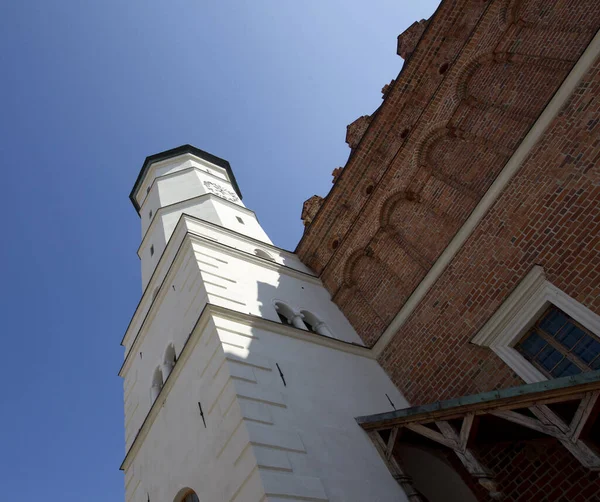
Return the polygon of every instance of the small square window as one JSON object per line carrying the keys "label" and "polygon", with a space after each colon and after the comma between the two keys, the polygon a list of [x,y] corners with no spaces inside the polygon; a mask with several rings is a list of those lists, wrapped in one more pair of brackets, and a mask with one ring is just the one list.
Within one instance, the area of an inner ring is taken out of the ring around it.
{"label": "small square window", "polygon": [[149,219],[152,219],[153,213],[153,212],[151,209],[149,212]]}
{"label": "small square window", "polygon": [[150,255],[153,256],[154,252],[154,247],[155,246],[151,245],[150,250]]}
{"label": "small square window", "polygon": [[244,224],[244,222],[242,218],[238,216],[236,216],[237,219],[239,223]]}

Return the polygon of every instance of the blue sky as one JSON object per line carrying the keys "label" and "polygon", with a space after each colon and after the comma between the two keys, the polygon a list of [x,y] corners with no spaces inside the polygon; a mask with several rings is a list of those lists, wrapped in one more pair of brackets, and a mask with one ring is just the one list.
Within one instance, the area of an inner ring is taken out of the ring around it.
{"label": "blue sky", "polygon": [[4,382],[0,410],[0,499],[93,502],[123,500],[123,478],[118,468],[124,455],[122,385],[117,373],[123,354],[119,342],[141,294],[140,268],[136,252],[140,238],[139,220],[127,197],[145,156],[189,142],[231,162],[247,206],[255,210],[276,245],[293,250],[302,233],[300,214],[303,201],[314,194],[325,195],[331,186],[331,170],[345,164],[350,150],[344,142],[346,125],[361,115],[370,114],[381,102],[380,88],[397,75],[403,62],[395,53],[396,36],[416,20],[429,17],[439,2],[398,0],[316,0],[192,1],[116,0],[90,1],[6,0],[0,3],[0,149],[3,227],[0,251],[0,303]]}

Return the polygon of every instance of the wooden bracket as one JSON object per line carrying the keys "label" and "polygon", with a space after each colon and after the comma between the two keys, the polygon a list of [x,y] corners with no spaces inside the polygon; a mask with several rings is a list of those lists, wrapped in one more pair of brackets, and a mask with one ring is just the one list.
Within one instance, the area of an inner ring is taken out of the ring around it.
{"label": "wooden bracket", "polygon": [[482,464],[472,449],[467,447],[471,434],[475,417],[473,413],[469,413],[464,417],[459,434],[450,423],[446,421],[439,421],[435,423],[445,438],[454,442],[456,446],[453,449],[458,458],[468,471],[489,493],[491,498],[495,500],[502,499],[504,495],[499,490],[492,471]]}
{"label": "wooden bracket", "polygon": [[414,486],[412,478],[405,472],[398,459],[393,456],[393,448],[398,434],[399,428],[395,427],[391,432],[387,444],[383,440],[378,432],[374,431],[369,433],[369,436],[394,478],[402,488],[410,502],[427,502],[425,499]]}
{"label": "wooden bracket", "polygon": [[533,403],[528,409],[538,418],[532,418],[513,411],[506,410],[490,412],[490,414],[525,427],[544,433],[559,440],[572,455],[576,457],[581,464],[592,470],[600,470],[600,455],[580,439],[582,433],[589,418],[597,412],[597,405],[600,391],[595,391],[584,394],[576,411],[570,423],[566,423],[547,406]]}
{"label": "wooden bracket", "polygon": [[474,412],[470,412],[465,415],[459,432],[458,433],[448,421],[436,421],[435,423],[440,432],[434,430],[421,424],[409,424],[405,425],[406,428],[418,434],[453,450],[454,452],[470,474],[477,479],[480,484],[489,491],[490,496],[494,499],[499,499],[503,498],[503,494],[499,490],[497,484],[493,478],[493,474],[488,468],[483,465],[472,450],[468,447],[472,434],[475,429],[474,425],[477,421]]}
{"label": "wooden bracket", "polygon": [[[440,403],[421,406],[416,409],[402,410],[366,417],[358,417],[357,421],[371,437],[380,454],[394,476],[404,489],[412,502],[422,501],[422,496],[415,491],[410,480],[393,454],[393,449],[403,428],[453,450],[469,473],[488,490],[492,499],[504,498],[493,478],[492,472],[478,459],[472,446],[480,417],[488,415],[493,416],[557,439],[583,466],[591,470],[600,471],[600,452],[586,443],[586,438],[592,426],[600,414],[600,371],[596,371],[549,381],[459,398]],[[553,403],[579,402],[571,420],[565,420],[550,408]],[[384,442],[377,431],[390,431],[389,439]],[[452,423],[462,418],[460,428],[456,430]],[[523,408],[530,411],[526,414],[522,413]]]}

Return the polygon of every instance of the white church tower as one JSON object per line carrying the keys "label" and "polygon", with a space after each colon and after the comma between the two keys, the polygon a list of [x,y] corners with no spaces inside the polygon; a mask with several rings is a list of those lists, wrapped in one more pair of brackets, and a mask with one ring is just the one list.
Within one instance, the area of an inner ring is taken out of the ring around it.
{"label": "white church tower", "polygon": [[125,472],[126,502],[216,502],[365,501],[394,502],[408,499],[354,417],[389,410],[407,404],[335,304],[319,279],[294,254],[274,246],[251,210],[245,207],[229,162],[187,145],[146,158],[130,196],[142,222],[142,237],[138,252],[142,268],[142,297],[124,336],[125,359],[119,374],[124,380],[126,454],[121,467]]}

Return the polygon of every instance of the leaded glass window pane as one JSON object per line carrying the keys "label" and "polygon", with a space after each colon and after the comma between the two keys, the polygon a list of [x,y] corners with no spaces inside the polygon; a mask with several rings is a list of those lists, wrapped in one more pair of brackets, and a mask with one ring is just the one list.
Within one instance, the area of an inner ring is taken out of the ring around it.
{"label": "leaded glass window pane", "polygon": [[567,317],[563,312],[558,309],[551,309],[548,314],[547,314],[540,320],[539,325],[541,329],[542,329],[551,335],[555,335],[558,331],[567,321]]}
{"label": "leaded glass window pane", "polygon": [[555,378],[573,375],[586,371],[600,370],[600,340],[592,333],[556,307],[550,307],[515,347],[523,356],[550,377]]}
{"label": "leaded glass window pane", "polygon": [[591,363],[600,353],[600,343],[588,335],[584,336],[573,350],[574,353],[582,360],[586,363]]}
{"label": "leaded glass window pane", "polygon": [[551,375],[556,378],[574,375],[581,373],[582,371],[580,368],[565,358],[551,371]]}
{"label": "leaded glass window pane", "polygon": [[564,357],[561,353],[551,346],[547,346],[536,358],[536,359],[547,371],[551,371],[558,363],[564,359]]}
{"label": "leaded glass window pane", "polygon": [[585,334],[585,332],[576,326],[571,323],[567,323],[558,333],[556,336],[557,341],[558,341],[569,350],[573,348],[581,339]]}
{"label": "leaded glass window pane", "polygon": [[547,346],[547,342],[546,342],[534,331],[526,338],[521,342],[521,350],[527,354],[532,359],[543,349]]}

